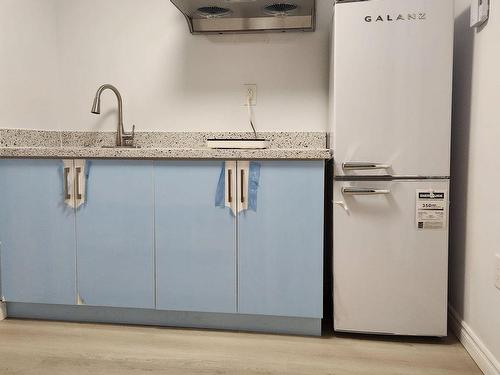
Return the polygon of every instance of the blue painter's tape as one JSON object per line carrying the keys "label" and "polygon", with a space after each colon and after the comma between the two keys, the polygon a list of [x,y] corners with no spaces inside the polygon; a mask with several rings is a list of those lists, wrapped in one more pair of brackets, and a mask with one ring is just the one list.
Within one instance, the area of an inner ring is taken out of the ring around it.
{"label": "blue painter's tape", "polygon": [[215,206],[218,207],[224,208],[225,206],[225,162],[223,162],[222,165],[218,183],[216,191],[215,200]]}
{"label": "blue painter's tape", "polygon": [[90,172],[90,168],[92,164],[92,161],[90,160],[85,160],[85,176],[87,181],[89,180]]}
{"label": "blue painter's tape", "polygon": [[249,170],[248,193],[248,209],[257,212],[257,204],[258,192],[260,177],[260,172],[261,164],[257,162],[251,161],[249,165]]}

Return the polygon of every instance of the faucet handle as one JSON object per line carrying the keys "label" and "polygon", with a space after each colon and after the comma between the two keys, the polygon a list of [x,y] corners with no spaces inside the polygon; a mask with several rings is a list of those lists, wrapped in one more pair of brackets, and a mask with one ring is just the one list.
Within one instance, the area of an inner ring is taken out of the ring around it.
{"label": "faucet handle", "polygon": [[127,146],[132,146],[134,142],[135,132],[135,125],[133,125],[132,130],[131,132],[127,133],[126,132],[122,134],[123,143]]}
{"label": "faucet handle", "polygon": [[132,130],[131,132],[124,132],[123,134],[123,138],[126,139],[133,139],[135,135],[135,125],[133,125]]}

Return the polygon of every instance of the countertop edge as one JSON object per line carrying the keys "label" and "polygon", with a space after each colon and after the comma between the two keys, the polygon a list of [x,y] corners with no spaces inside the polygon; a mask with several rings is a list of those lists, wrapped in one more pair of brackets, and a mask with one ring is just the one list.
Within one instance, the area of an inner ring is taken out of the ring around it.
{"label": "countertop edge", "polygon": [[260,160],[264,159],[275,160],[328,160],[332,158],[332,152],[328,149],[286,149],[280,148],[259,150],[237,149],[220,149],[156,148],[123,149],[87,147],[83,148],[63,147],[0,147],[0,159],[23,158],[50,159],[133,159],[156,160],[175,160],[190,159],[213,160]]}

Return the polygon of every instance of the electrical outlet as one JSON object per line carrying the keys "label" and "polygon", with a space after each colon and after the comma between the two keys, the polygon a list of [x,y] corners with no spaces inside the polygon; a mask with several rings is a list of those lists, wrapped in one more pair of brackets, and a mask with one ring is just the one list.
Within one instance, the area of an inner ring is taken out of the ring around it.
{"label": "electrical outlet", "polygon": [[500,291],[500,256],[498,253],[496,256],[495,279],[495,285]]}
{"label": "electrical outlet", "polygon": [[249,101],[251,106],[256,106],[257,104],[257,85],[255,84],[244,84],[244,105],[247,106]]}

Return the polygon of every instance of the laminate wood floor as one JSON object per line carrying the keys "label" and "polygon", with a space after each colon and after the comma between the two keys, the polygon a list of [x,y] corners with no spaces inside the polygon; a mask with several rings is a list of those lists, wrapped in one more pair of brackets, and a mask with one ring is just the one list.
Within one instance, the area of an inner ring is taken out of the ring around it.
{"label": "laminate wood floor", "polygon": [[451,336],[446,339],[402,339],[343,335],[317,338],[180,329],[35,321],[8,319],[0,323],[0,374],[48,374],[52,375],[95,374],[117,375],[144,374],[192,375],[201,374],[268,374],[359,375],[454,374],[472,375],[481,373],[456,338]]}

